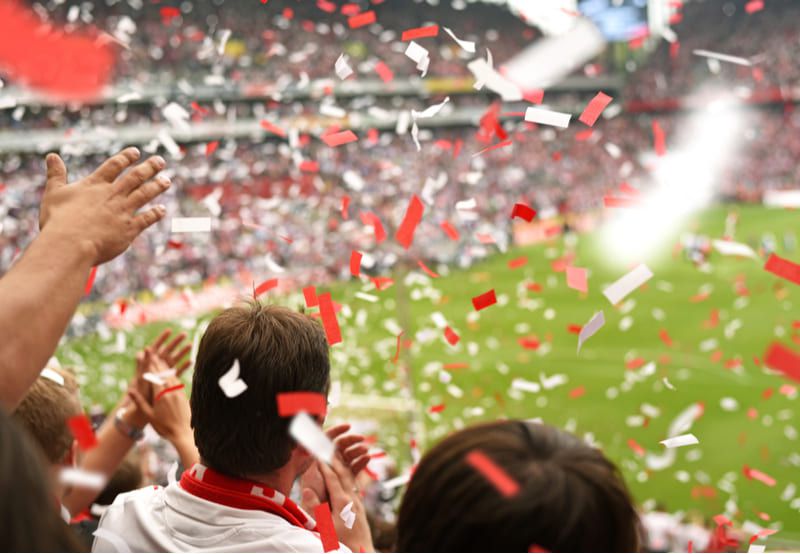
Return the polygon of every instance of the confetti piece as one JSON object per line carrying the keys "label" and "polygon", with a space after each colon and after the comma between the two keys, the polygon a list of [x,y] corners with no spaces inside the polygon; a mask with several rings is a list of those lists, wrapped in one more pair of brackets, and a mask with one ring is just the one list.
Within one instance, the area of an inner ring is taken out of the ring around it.
{"label": "confetti piece", "polygon": [[219,145],[219,141],[215,141],[211,141],[206,144],[205,148],[205,152],[206,156],[211,156],[217,150]]}
{"label": "confetti piece", "polygon": [[335,446],[333,443],[314,420],[306,412],[299,412],[292,420],[289,427],[289,434],[308,451],[322,461],[330,465],[332,461],[335,451]]}
{"label": "confetti piece", "polygon": [[534,337],[528,338],[524,337],[520,337],[518,340],[518,344],[524,349],[531,350],[535,350],[540,347],[540,343],[538,339]]}
{"label": "confetti piece", "polygon": [[349,215],[348,211],[351,200],[349,196],[345,195],[342,199],[341,208],[341,213],[342,219],[347,220],[349,219]]}
{"label": "confetti piece", "polygon": [[[353,503],[351,500],[342,510],[339,515],[347,529],[352,529],[355,522],[356,514],[352,511]],[[375,459],[375,456],[372,456],[372,459]]]}
{"label": "confetti piece", "polygon": [[399,358],[399,356],[401,349],[402,344],[401,341],[403,334],[404,336],[404,331],[402,331],[397,335],[396,340],[396,349],[395,354],[392,360],[392,362],[396,364]]}
{"label": "confetti piece", "polygon": [[304,288],[303,291],[304,299],[307,307],[309,308],[318,306],[318,300],[315,287],[312,285]]}
{"label": "confetti piece", "polygon": [[757,258],[756,254],[751,247],[746,244],[723,240],[713,240],[712,243],[713,247],[721,254],[727,256],[735,256]]}
{"label": "confetti piece", "polygon": [[330,147],[336,147],[353,142],[357,141],[358,137],[350,130],[346,130],[340,132],[324,134],[320,138]]}
{"label": "confetti piece", "polygon": [[463,50],[469,53],[476,53],[475,43],[471,41],[462,40],[456,37],[452,30],[446,27],[443,27],[444,32],[450,36]]}
{"label": "confetti piece", "polygon": [[773,253],[768,259],[764,267],[764,269],[778,276],[794,283],[800,285],[800,265],[794,263],[778,256]]}
{"label": "confetti piece", "polygon": [[394,75],[392,71],[385,62],[379,61],[375,66],[375,70],[378,75],[384,83],[388,83],[394,80]]}
{"label": "confetti piece", "polygon": [[360,277],[361,262],[363,255],[361,252],[353,250],[350,257],[350,271],[352,276],[356,277]]}
{"label": "confetti piece", "polygon": [[518,217],[528,222],[532,221],[536,214],[536,211],[527,205],[523,203],[516,203],[513,208],[511,215],[512,219]]}
{"label": "confetti piece", "polygon": [[429,268],[420,260],[418,260],[417,263],[420,268],[424,272],[429,276],[432,278],[439,278],[440,276]]}
{"label": "confetti piece", "polygon": [[480,450],[473,450],[465,456],[466,462],[479,472],[505,497],[513,497],[518,493],[520,488],[518,483],[504,470],[496,464]]}
{"label": "confetti piece", "polygon": [[166,388],[160,391],[154,398],[154,402],[156,402],[166,395],[172,392],[183,389],[186,386],[182,383]]}
{"label": "confetti piece", "polygon": [[344,54],[340,54],[339,58],[336,61],[334,66],[336,75],[342,80],[346,79],[354,73],[348,62],[350,58]]}
{"label": "confetti piece", "polygon": [[98,266],[95,266],[91,268],[85,287],[85,296],[89,295],[93,286],[96,277]]}
{"label": "confetti piece", "polygon": [[641,264],[611,285],[604,290],[603,293],[612,305],[616,305],[629,294],[653,277],[653,274],[645,264]]}
{"label": "confetti piece", "polygon": [[523,266],[527,265],[528,261],[528,256],[522,256],[508,261],[508,265],[509,269],[516,269]]}
{"label": "confetti piece", "polygon": [[429,26],[421,27],[410,29],[403,31],[401,38],[402,42],[423,38],[434,37],[438,35],[439,31],[439,25],[431,25]]}
{"label": "confetti piece", "polygon": [[751,468],[747,465],[743,465],[743,473],[746,478],[750,480],[756,480],[761,482],[770,487],[774,487],[776,484],[776,480],[772,477],[756,469]]}
{"label": "confetti piece", "polygon": [[472,303],[476,312],[484,309],[495,304],[497,301],[494,288],[492,290],[472,298]]}
{"label": "confetti piece", "polygon": [[342,342],[341,333],[336,314],[331,299],[331,293],[328,292],[318,296],[319,306],[323,325],[329,345],[332,346]]}
{"label": "confetti piece", "polygon": [[5,77],[31,88],[39,90],[61,100],[87,100],[96,98],[111,78],[115,60],[111,45],[86,32],[70,32],[50,21],[40,20],[37,13],[27,8],[24,2],[0,1],[0,63]]}
{"label": "confetti piece", "polygon": [[441,413],[446,408],[445,404],[439,404],[437,405],[431,406],[428,410],[428,412],[432,414],[435,413]]}
{"label": "confetti piece", "polygon": [[508,140],[492,145],[481,150],[473,154],[472,157],[477,157],[482,155],[488,152],[509,146],[510,146],[514,143],[510,140]]}
{"label": "confetti piece", "polygon": [[661,329],[659,332],[659,337],[662,342],[669,348],[672,348],[673,344],[673,342],[669,334],[666,329]]}
{"label": "confetti piece", "polygon": [[211,218],[207,217],[180,217],[171,219],[171,233],[188,233],[211,232]]}
{"label": "confetti piece", "polygon": [[351,29],[355,29],[374,23],[376,20],[376,16],[374,11],[370,10],[356,15],[351,16],[348,20],[348,24]]}
{"label": "confetti piece", "polygon": [[496,71],[486,59],[479,58],[467,64],[468,70],[472,73],[480,87],[476,83],[476,88],[480,89],[485,86],[494,92],[500,95],[503,100],[509,102],[520,101],[524,98],[519,87]]}
{"label": "confetti piece", "polygon": [[693,50],[693,54],[699,56],[739,65],[750,66],[753,64],[745,58],[728,55],[706,50],[698,49]]}
{"label": "confetti piece", "polygon": [[654,141],[654,149],[655,153],[659,156],[664,156],[666,153],[665,138],[665,134],[658,121],[654,120],[652,123],[652,129]]}
{"label": "confetti piece", "polygon": [[753,544],[757,540],[760,538],[764,538],[774,534],[779,531],[776,529],[769,529],[765,528],[760,530],[756,533],[751,536],[749,540],[749,544]]}
{"label": "confetti piece", "polygon": [[646,452],[642,446],[637,443],[634,439],[628,439],[627,443],[629,447],[638,456],[644,456]]}
{"label": "confetti piece", "polygon": [[764,8],[764,4],[763,0],[751,0],[745,5],[745,9],[746,13],[751,14],[760,11]]}
{"label": "confetti piece", "polygon": [[566,113],[558,112],[542,108],[528,107],[525,113],[525,121],[546,125],[567,128],[572,114]]}
{"label": "confetti piece", "polygon": [[314,392],[289,392],[285,393],[280,393],[276,395],[278,415],[281,417],[290,417],[303,412],[324,417],[327,412],[327,401],[324,395]]}
{"label": "confetti piece", "polygon": [[410,201],[403,219],[397,231],[395,238],[407,251],[412,244],[415,231],[422,218],[424,210],[424,205],[416,195],[413,195]]}
{"label": "confetti piece", "polygon": [[764,357],[764,363],[770,368],[780,372],[790,379],[800,382],[800,355],[777,342],[772,343]]}
{"label": "confetti piece", "polygon": [[287,133],[282,129],[276,125],[267,120],[263,119],[260,122],[260,126],[265,130],[275,135],[285,138]]}
{"label": "confetti piece", "polygon": [[603,311],[598,311],[590,320],[590,321],[579,330],[578,347],[577,351],[579,352],[583,344],[601,328],[603,327],[605,323]]}
{"label": "confetti piece", "polygon": [[237,358],[226,373],[219,378],[218,384],[227,398],[234,398],[240,395],[248,389],[247,385],[240,377],[240,366]]}
{"label": "confetti piece", "polygon": [[587,270],[584,268],[575,267],[571,266],[567,266],[566,271],[567,287],[583,292],[588,292],[587,274]]}
{"label": "confetti piece", "polygon": [[91,472],[71,467],[62,467],[59,472],[59,483],[67,487],[74,487],[100,491],[105,487],[107,480],[106,475],[96,472]]}
{"label": "confetti piece", "polygon": [[97,439],[88,416],[84,414],[81,414],[70,417],[66,422],[73,436],[76,440],[81,450],[86,451],[97,446]]}
{"label": "confetti piece", "polygon": [[602,92],[598,92],[596,96],[591,100],[582,113],[579,118],[579,121],[590,127],[594,125],[604,109],[612,102],[613,98],[607,95]]}
{"label": "confetti piece", "polygon": [[440,226],[445,233],[447,234],[450,239],[454,241],[458,241],[460,237],[459,233],[452,224],[447,221],[440,222]]}
{"label": "confetti piece", "polygon": [[261,283],[255,288],[254,295],[256,298],[260,296],[266,292],[278,286],[278,278],[272,278]]}
{"label": "confetti piece", "polygon": [[444,334],[447,341],[451,346],[455,346],[460,340],[459,335],[453,331],[451,327],[447,326],[445,329]]}
{"label": "confetti piece", "polygon": [[430,63],[430,56],[428,50],[417,43],[413,41],[411,41],[405,51],[406,56],[416,63],[416,67],[421,73],[423,78],[426,74]]}
{"label": "confetti piece", "polygon": [[50,368],[46,367],[40,372],[40,377],[50,380],[56,383],[61,386],[65,386],[64,377],[56,371]]}
{"label": "confetti piece", "polygon": [[387,236],[383,226],[378,216],[371,212],[362,212],[361,216],[362,222],[366,225],[372,226],[374,230],[375,238],[377,243],[381,243],[385,240]]}
{"label": "confetti piece", "polygon": [[660,444],[664,445],[667,448],[677,448],[679,447],[697,444],[700,443],[696,436],[690,433],[674,437],[660,441]]}

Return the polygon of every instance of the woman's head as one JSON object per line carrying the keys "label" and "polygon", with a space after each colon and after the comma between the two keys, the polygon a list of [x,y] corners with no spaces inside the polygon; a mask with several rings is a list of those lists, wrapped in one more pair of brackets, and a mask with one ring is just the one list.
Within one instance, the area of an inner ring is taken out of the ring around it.
{"label": "woman's head", "polygon": [[[619,552],[637,551],[638,545],[638,517],[630,495],[615,466],[598,450],[569,434],[549,426],[518,421],[502,421],[471,427],[451,435],[428,452],[419,463],[404,496],[398,520],[398,551],[408,552],[497,551],[507,552],[528,551],[534,547],[553,552],[573,552],[596,551]],[[518,484],[519,490],[512,496],[505,496],[466,458],[473,452],[480,452]]]}

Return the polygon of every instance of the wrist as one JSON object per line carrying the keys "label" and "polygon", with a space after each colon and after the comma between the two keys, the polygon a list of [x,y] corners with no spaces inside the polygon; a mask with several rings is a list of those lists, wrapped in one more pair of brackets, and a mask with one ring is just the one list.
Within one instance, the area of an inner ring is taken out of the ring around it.
{"label": "wrist", "polygon": [[40,231],[39,239],[54,249],[58,249],[59,256],[66,254],[72,254],[76,256],[80,264],[89,268],[93,266],[97,257],[97,248],[91,240],[80,237],[71,236],[71,233],[59,230],[55,222],[50,221],[47,226]]}
{"label": "wrist", "polygon": [[114,417],[114,425],[117,430],[126,437],[135,442],[142,439],[144,435],[143,430],[143,424],[140,428],[134,425],[129,418],[126,418],[126,410],[122,409],[117,411]]}

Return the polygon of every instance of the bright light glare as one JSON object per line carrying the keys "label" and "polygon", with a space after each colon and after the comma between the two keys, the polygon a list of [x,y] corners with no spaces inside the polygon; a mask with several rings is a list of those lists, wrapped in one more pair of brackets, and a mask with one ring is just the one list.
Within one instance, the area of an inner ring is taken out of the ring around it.
{"label": "bright light glare", "polygon": [[652,256],[663,253],[667,243],[685,223],[688,217],[710,203],[720,174],[735,153],[743,133],[744,113],[729,103],[712,106],[693,116],[681,129],[679,138],[665,156],[656,159],[652,176],[653,186],[635,207],[616,209],[619,213],[604,224],[601,234],[604,257],[611,263],[623,265],[646,260]]}

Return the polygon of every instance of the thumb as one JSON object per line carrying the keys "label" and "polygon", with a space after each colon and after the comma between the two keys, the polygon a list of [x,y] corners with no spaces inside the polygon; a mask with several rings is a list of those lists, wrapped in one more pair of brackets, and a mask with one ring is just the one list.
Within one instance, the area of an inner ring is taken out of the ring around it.
{"label": "thumb", "polygon": [[308,488],[304,488],[302,491],[301,504],[302,508],[306,511],[313,514],[314,510],[321,502],[318,496],[312,489]]}
{"label": "thumb", "polygon": [[67,169],[63,161],[59,155],[55,153],[51,153],[47,155],[46,160],[47,179],[46,188],[48,189],[60,186],[65,185],[67,180]]}

